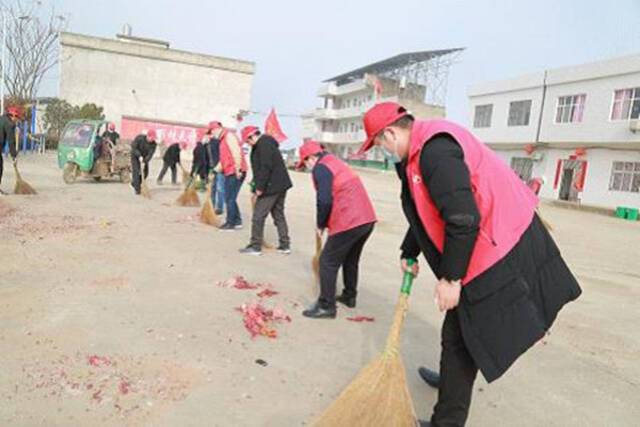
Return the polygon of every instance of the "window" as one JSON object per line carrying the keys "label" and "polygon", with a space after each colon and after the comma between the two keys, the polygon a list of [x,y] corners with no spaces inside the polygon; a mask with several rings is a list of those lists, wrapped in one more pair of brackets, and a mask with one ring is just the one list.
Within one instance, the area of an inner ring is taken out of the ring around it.
{"label": "window", "polygon": [[523,158],[515,157],[511,159],[511,168],[514,170],[521,180],[528,182],[532,178],[533,160],[529,158]]}
{"label": "window", "polygon": [[486,128],[491,126],[493,104],[489,104],[485,105],[479,105],[475,106],[474,121],[474,128]]}
{"label": "window", "polygon": [[530,100],[525,100],[521,101],[515,101],[510,103],[508,121],[508,126],[528,126],[530,121],[530,117],[532,101]]}
{"label": "window", "polygon": [[613,165],[609,188],[609,190],[639,193],[640,191],[640,162],[630,162],[614,161]]}
{"label": "window", "polygon": [[636,119],[640,118],[640,87],[630,89],[616,90],[614,93],[614,99],[611,114],[611,120],[623,120]]}
{"label": "window", "polygon": [[586,99],[586,94],[579,95],[563,96],[558,98],[555,123],[577,123],[582,122],[585,103]]}

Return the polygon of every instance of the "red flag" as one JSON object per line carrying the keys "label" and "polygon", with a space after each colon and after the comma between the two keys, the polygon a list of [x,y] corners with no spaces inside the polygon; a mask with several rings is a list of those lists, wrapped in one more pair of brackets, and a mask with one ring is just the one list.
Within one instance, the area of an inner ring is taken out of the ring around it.
{"label": "red flag", "polygon": [[274,108],[273,107],[267,118],[265,122],[264,130],[265,128],[265,133],[273,137],[279,144],[287,140],[287,136],[283,132],[280,125]]}

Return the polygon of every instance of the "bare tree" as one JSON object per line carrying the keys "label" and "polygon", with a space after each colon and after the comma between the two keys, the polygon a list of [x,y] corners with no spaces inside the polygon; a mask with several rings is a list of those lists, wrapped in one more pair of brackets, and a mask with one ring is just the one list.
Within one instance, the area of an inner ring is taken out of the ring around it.
{"label": "bare tree", "polygon": [[24,0],[13,0],[8,2],[2,2],[2,12],[5,20],[7,33],[6,42],[6,63],[5,82],[9,97],[22,100],[33,100],[36,96],[44,77],[59,62],[58,51],[58,41],[60,32],[66,28],[66,19],[60,15],[56,15],[54,6],[46,7],[42,1]]}

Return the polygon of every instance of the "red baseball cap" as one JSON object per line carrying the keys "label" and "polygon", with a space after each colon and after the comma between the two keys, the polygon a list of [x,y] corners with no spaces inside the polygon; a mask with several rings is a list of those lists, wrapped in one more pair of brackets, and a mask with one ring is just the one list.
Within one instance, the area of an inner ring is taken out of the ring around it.
{"label": "red baseball cap", "polygon": [[147,133],[147,139],[151,141],[155,141],[157,137],[157,135],[156,130],[152,129],[149,129]]}
{"label": "red baseball cap", "polygon": [[115,123],[111,122],[108,125],[108,130],[113,132],[114,130],[115,132],[116,127]]}
{"label": "red baseball cap", "polygon": [[242,142],[246,142],[249,137],[253,135],[260,130],[259,129],[258,127],[249,125],[250,126],[245,126],[241,131],[241,138]]}
{"label": "red baseball cap", "polygon": [[208,125],[208,130],[212,131],[223,127],[221,122],[217,121],[210,121]]}
{"label": "red baseball cap", "polygon": [[296,166],[297,169],[301,169],[304,165],[305,160],[310,156],[320,153],[324,151],[323,147],[317,142],[312,140],[307,140],[309,141],[305,141],[299,149],[300,160]]}
{"label": "red baseball cap", "polygon": [[399,104],[394,102],[384,102],[375,105],[366,112],[363,119],[365,132],[368,137],[357,153],[361,154],[369,150],[372,146],[375,138],[381,131],[401,118],[410,114],[406,109]]}

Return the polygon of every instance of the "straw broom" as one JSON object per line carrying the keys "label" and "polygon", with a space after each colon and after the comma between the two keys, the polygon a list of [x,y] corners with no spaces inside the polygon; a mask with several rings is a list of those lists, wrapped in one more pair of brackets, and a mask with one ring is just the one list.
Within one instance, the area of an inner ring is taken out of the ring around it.
{"label": "straw broom", "polygon": [[[370,427],[374,426],[389,427],[415,427],[417,423],[413,403],[406,382],[405,369],[399,352],[400,346],[400,336],[406,313],[408,309],[408,298],[412,287],[413,275],[409,272],[405,272],[400,296],[395,311],[393,323],[388,336],[384,352],[366,366],[323,414],[315,424],[316,427],[334,427],[338,426],[353,427]],[[412,266],[416,260],[409,260],[408,265]]]}
{"label": "straw broom", "polygon": [[[22,179],[17,167],[17,159],[13,159],[13,166],[16,178],[16,181],[14,189],[14,193],[18,195],[31,195],[38,194],[32,186]],[[19,132],[15,132],[15,141],[16,153],[19,149]]]}
{"label": "straw broom", "polygon": [[200,206],[199,198],[197,192],[195,188],[195,178],[190,178],[183,193],[179,197],[176,201],[176,204],[180,206],[191,207],[196,207]]}
{"label": "straw broom", "polygon": [[22,179],[17,167],[17,161],[14,161],[13,164],[14,169],[16,178],[14,193],[18,195],[33,195],[38,194],[32,186]]}
{"label": "straw broom", "polygon": [[207,186],[206,199],[202,207],[200,214],[200,219],[203,223],[217,227],[219,226],[219,218],[215,211],[211,198],[213,184],[212,180]]}
{"label": "straw broom", "polygon": [[143,197],[147,199],[151,199],[151,192],[147,184],[147,180],[143,177],[141,181],[141,184],[140,193]]}
{"label": "straw broom", "polygon": [[322,241],[322,237],[316,233],[316,252],[312,260],[311,264],[315,279],[315,283],[318,284],[320,281],[320,276],[319,272],[320,268],[319,263],[322,250],[323,243]]}
{"label": "straw broom", "polygon": [[182,173],[182,183],[186,185],[189,181],[190,179],[190,175],[184,168],[181,163],[178,163]]}

